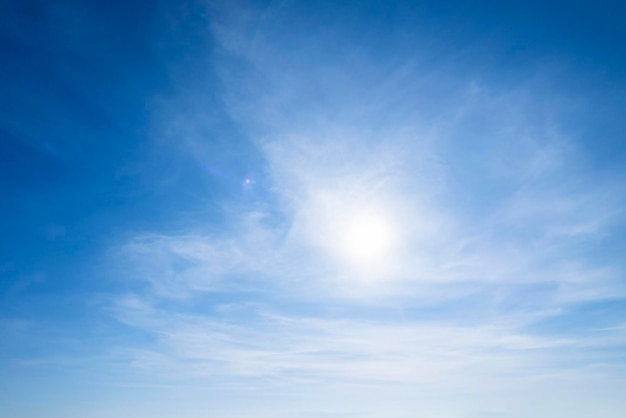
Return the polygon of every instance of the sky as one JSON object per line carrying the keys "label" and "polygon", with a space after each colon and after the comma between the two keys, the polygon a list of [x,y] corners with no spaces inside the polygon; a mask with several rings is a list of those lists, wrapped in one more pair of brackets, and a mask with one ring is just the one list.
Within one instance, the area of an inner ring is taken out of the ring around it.
{"label": "sky", "polygon": [[482,418],[625,417],[626,413],[626,118],[626,4],[618,1],[305,1],[197,0],[77,1],[7,0],[0,9],[0,416],[16,418]]}

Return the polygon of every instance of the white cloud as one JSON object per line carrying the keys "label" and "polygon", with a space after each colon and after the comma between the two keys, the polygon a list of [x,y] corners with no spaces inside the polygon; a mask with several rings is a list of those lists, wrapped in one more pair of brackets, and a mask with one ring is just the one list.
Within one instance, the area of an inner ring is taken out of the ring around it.
{"label": "white cloud", "polygon": [[323,382],[336,380],[356,383],[379,382],[416,384],[445,384],[452,381],[470,380],[480,374],[497,380],[518,379],[544,379],[557,373],[574,371],[582,367],[579,355],[559,360],[566,362],[564,370],[554,370],[550,365],[561,352],[580,346],[584,341],[564,338],[542,337],[523,334],[515,327],[493,324],[469,324],[461,325],[442,322],[414,321],[393,322],[362,319],[286,316],[244,308],[245,322],[232,315],[211,315],[177,314],[152,307],[126,303],[118,306],[115,314],[124,322],[151,332],[157,337],[156,352],[138,352],[133,364],[159,369],[158,361],[178,363],[177,373],[210,378],[227,375],[304,380]]}
{"label": "white cloud", "polygon": [[[260,12],[249,6],[236,22],[230,17],[213,28],[222,48],[250,67],[231,80],[229,63],[220,67],[229,113],[264,156],[271,184],[266,191],[275,200],[271,212],[258,209],[229,211],[229,230],[191,228],[183,234],[139,233],[115,253],[136,277],[150,286],[114,304],[113,312],[120,321],[154,335],[156,344],[124,353],[134,367],[147,372],[226,381],[235,386],[265,387],[269,384],[369,384],[395,388],[397,384],[424,389],[435,398],[472,393],[509,394],[516,391],[536,400],[550,383],[565,388],[570,380],[624,383],[620,373],[603,368],[614,361],[606,352],[623,345],[623,333],[616,329],[582,335],[573,332],[550,337],[532,327],[556,318],[577,321],[570,307],[626,296],[622,265],[593,258],[593,252],[623,219],[623,189],[610,183],[599,187],[574,140],[559,130],[558,110],[544,116],[545,98],[531,80],[518,89],[495,91],[487,80],[449,79],[413,63],[365,75],[342,63],[326,62],[323,55],[296,63],[265,38],[262,30],[251,30]],[[398,233],[385,266],[374,274],[381,280],[362,280],[363,272],[349,267],[337,247],[344,221],[364,210],[384,214]],[[510,416],[504,399],[492,414],[465,414],[453,409],[435,416]],[[186,146],[200,158],[206,157],[204,139],[194,135]],[[320,98],[314,94],[315,87],[336,89]],[[266,221],[277,213],[281,220],[277,225]],[[429,96],[434,89],[444,97]]]}

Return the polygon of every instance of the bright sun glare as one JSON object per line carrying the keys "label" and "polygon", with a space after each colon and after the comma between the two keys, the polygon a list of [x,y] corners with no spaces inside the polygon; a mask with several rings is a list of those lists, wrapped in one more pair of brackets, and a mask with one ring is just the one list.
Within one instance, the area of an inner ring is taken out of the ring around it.
{"label": "bright sun glare", "polygon": [[359,264],[369,264],[382,261],[390,250],[393,238],[393,231],[388,221],[383,217],[377,214],[371,213],[362,213],[347,221],[342,232],[342,247],[344,254],[348,257],[351,262]]}

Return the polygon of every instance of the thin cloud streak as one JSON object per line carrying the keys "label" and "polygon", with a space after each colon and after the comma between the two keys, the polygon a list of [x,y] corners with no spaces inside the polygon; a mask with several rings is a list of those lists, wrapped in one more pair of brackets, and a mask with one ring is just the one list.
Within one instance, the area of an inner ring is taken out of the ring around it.
{"label": "thin cloud streak", "polygon": [[[287,379],[321,382],[336,380],[355,383],[394,383],[421,384],[439,382],[469,382],[483,375],[495,380],[539,380],[565,376],[600,363],[591,355],[582,355],[576,350],[590,344],[584,339],[528,336],[511,327],[494,324],[460,325],[441,323],[415,322],[393,323],[367,320],[294,317],[246,310],[247,323],[226,317],[209,318],[203,315],[176,314],[128,301],[116,308],[115,315],[125,323],[152,332],[158,339],[158,351],[141,353],[132,363],[140,368],[148,364],[151,369],[169,370],[160,366],[160,362],[174,362],[178,379],[181,374],[212,379],[219,375]],[[596,342],[603,341],[597,348],[623,345],[623,333],[606,331]],[[576,353],[564,357],[565,352]]]}

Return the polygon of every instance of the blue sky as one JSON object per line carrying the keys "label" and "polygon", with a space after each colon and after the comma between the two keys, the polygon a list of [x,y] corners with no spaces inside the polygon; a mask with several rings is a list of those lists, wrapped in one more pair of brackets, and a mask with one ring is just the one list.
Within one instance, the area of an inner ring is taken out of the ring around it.
{"label": "blue sky", "polygon": [[296,1],[65,1],[8,1],[0,5],[0,296],[0,415],[9,417],[364,418],[626,417],[626,181],[626,108],[626,8],[619,2],[526,2]]}

